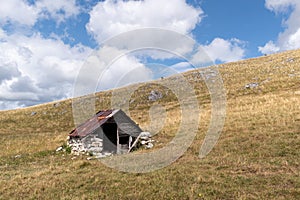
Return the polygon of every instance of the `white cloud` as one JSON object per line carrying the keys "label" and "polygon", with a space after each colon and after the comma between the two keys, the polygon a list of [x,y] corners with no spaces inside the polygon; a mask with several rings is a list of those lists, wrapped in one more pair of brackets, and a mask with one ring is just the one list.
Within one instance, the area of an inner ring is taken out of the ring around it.
{"label": "white cloud", "polygon": [[95,52],[90,56],[86,60],[78,75],[76,82],[75,89],[75,96],[81,96],[87,94],[93,93],[100,90],[105,90],[122,86],[137,82],[142,82],[147,81],[152,79],[152,74],[150,70],[142,63],[135,57],[131,55],[125,54],[125,51],[112,47],[107,46],[103,46],[99,51]]}
{"label": "white cloud", "polygon": [[266,8],[270,10],[278,13],[279,12],[286,12],[290,6],[294,6],[297,2],[299,0],[266,0],[265,3]]}
{"label": "white cloud", "polygon": [[[285,29],[283,32],[279,33],[278,38],[276,42],[272,41],[270,41],[263,47],[259,47],[259,51],[263,53],[263,51],[267,49],[270,50],[269,53],[273,53],[277,52],[279,48],[279,51],[294,49],[300,48],[300,1],[298,0],[265,0],[265,4],[266,8],[278,14],[279,13],[285,13],[289,14],[289,15],[288,19],[283,22],[283,27],[284,25]],[[273,48],[274,51],[270,51],[272,50],[272,43],[274,44],[273,47],[278,47],[278,48]]]}
{"label": "white cloud", "polygon": [[17,66],[16,63],[2,63],[0,70],[0,85],[3,81],[10,80],[15,77],[17,77],[21,75],[21,72],[19,71]]}
{"label": "white cloud", "polygon": [[8,21],[18,22],[18,23],[31,26],[34,25],[38,17],[38,10],[33,6],[29,5],[26,1],[20,0],[0,0],[0,23],[2,24],[7,22]]}
{"label": "white cloud", "polygon": [[[79,69],[91,51],[89,48],[81,46],[70,47],[59,40],[47,39],[42,38],[40,35],[36,35],[29,37],[16,34],[11,35],[5,35],[0,41],[0,70],[1,74],[0,79],[0,100],[2,106],[7,106],[7,108],[11,108],[10,103],[15,106],[17,103],[19,106],[26,105],[26,106],[48,101],[70,97],[72,93],[73,84]],[[2,107],[1,109],[6,109]]]}
{"label": "white cloud", "polygon": [[198,53],[195,54],[193,58],[193,62],[196,63],[209,63],[218,61],[223,62],[229,62],[236,61],[242,59],[245,55],[244,42],[240,41],[241,40],[235,39],[225,40],[221,38],[215,38],[211,43],[207,45],[203,45],[198,49]]}
{"label": "white cloud", "polygon": [[6,38],[6,35],[4,31],[0,28],[0,42],[5,36]]}
{"label": "white cloud", "polygon": [[42,17],[51,18],[55,20],[56,20],[57,23],[59,23],[70,17],[75,16],[80,13],[80,9],[76,4],[76,0],[40,0],[36,2],[36,6],[37,8],[40,12],[40,16]]}
{"label": "white cloud", "polygon": [[[116,1],[112,0],[107,0],[99,3],[90,11],[90,21],[86,26],[87,30],[91,33],[98,42],[100,44],[105,41],[105,44],[120,49],[139,49],[143,47],[144,51],[139,51],[139,54],[149,56],[155,59],[169,59],[176,56],[173,54],[161,51],[145,50],[145,48],[148,48],[160,46],[160,49],[172,49],[173,52],[183,55],[193,50],[195,44],[186,38],[201,20],[203,12],[200,8],[193,7],[186,3],[185,0],[175,0],[171,1],[167,0],[124,1],[120,0]],[[165,30],[173,31],[178,34],[171,34]],[[158,28],[155,30],[146,28]],[[160,27],[164,31],[159,31]]]}
{"label": "white cloud", "polygon": [[123,55],[123,56],[116,60],[113,64],[108,66],[107,70],[103,71],[99,85],[97,89],[100,90],[119,87],[131,84],[133,83],[149,81],[152,79],[152,72],[142,63],[137,59],[135,57]]}
{"label": "white cloud", "polygon": [[58,23],[59,23],[70,17],[77,15],[80,11],[80,8],[76,4],[76,0],[37,0],[34,4],[30,4],[25,0],[0,0],[0,26],[9,22],[12,23],[16,23],[22,25],[33,26],[39,19],[48,18],[54,19]]}
{"label": "white cloud", "polygon": [[104,43],[105,45],[112,46],[119,49],[134,50],[137,56],[148,56],[154,59],[168,59],[176,57],[176,53],[182,56],[189,53],[193,50],[196,43],[192,38],[182,34],[173,31],[157,28],[145,28],[131,31],[121,34],[116,37],[111,38]]}
{"label": "white cloud", "polygon": [[266,45],[262,47],[258,47],[259,51],[263,54],[271,54],[279,51],[280,49],[279,47],[275,45],[273,41],[269,41]]}
{"label": "white cloud", "polygon": [[4,110],[15,109],[19,107],[25,107],[25,105],[20,105],[18,101],[0,101],[0,110]]}
{"label": "white cloud", "polygon": [[168,29],[184,34],[189,34],[195,27],[197,23],[201,21],[201,15],[204,12],[199,8],[195,8],[189,5],[183,0],[155,0],[135,1],[107,0],[97,4],[90,13],[90,20],[87,26],[87,30],[92,33],[99,43],[106,39],[124,32],[140,28],[152,27]]}
{"label": "white cloud", "polygon": [[[89,69],[86,74],[81,74],[84,80],[82,87],[86,90],[80,95],[92,93],[96,91],[96,89],[100,90],[123,86],[136,82],[140,82],[147,81],[152,79],[152,72],[143,65],[138,59],[133,56],[124,54],[123,51],[110,47],[105,47],[101,48],[97,55],[96,60],[91,57],[86,61],[91,52],[91,49],[81,46],[70,47],[59,40],[41,38],[40,34],[29,37],[15,34],[10,36],[6,35],[0,41],[0,109],[5,109],[32,105],[73,96],[74,83],[81,67],[85,64]],[[121,55],[118,59],[111,63],[109,61],[117,55]],[[99,86],[96,88],[97,84],[90,85],[90,83],[96,83],[101,77]],[[101,76],[95,76],[99,71]]]}
{"label": "white cloud", "polygon": [[[190,42],[183,37],[183,35],[191,35],[191,32],[201,20],[204,12],[199,8],[192,7],[183,0],[155,0],[135,1],[107,0],[97,4],[90,13],[90,20],[86,27],[88,31],[92,34],[99,44],[109,38],[108,42],[105,43],[120,49],[132,49],[156,46],[160,43],[161,49],[171,49],[175,52],[183,56],[192,52],[195,44]],[[211,44],[202,46],[209,54],[211,60],[225,62],[237,60],[243,58],[245,53],[242,42],[236,39],[226,40],[216,38]],[[154,59],[163,59],[177,57],[169,53],[158,51],[146,51],[140,52],[146,54]],[[168,34],[162,31],[161,33],[142,31],[136,30],[142,28],[150,28],[148,27],[166,29],[177,32],[179,34]],[[129,32],[135,30],[134,34]],[[117,40],[114,36],[118,35]],[[182,33],[182,37],[178,36]]]}

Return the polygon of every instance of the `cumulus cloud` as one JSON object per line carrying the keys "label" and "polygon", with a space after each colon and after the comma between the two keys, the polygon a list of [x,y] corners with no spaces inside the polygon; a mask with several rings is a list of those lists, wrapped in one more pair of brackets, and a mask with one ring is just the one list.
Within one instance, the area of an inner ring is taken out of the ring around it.
{"label": "cumulus cloud", "polygon": [[94,7],[90,13],[90,20],[86,27],[89,32],[94,35],[94,36],[100,44],[104,40],[124,32],[140,28],[152,27],[169,29],[184,34],[189,34],[195,27],[197,23],[201,21],[201,16],[204,12],[199,8],[195,8],[189,5],[183,0],[156,0],[134,1],[107,0],[103,2],[100,2]]}
{"label": "cumulus cloud", "polygon": [[234,38],[229,40],[221,39],[223,38],[215,38],[210,44],[206,45],[201,45],[198,50],[198,53],[195,54],[193,58],[193,62],[199,64],[204,63],[217,62],[215,61],[224,62],[229,62],[236,61],[242,59],[245,55],[245,50],[244,48],[245,42],[239,40]]}
{"label": "cumulus cloud", "polygon": [[0,0],[0,5],[1,3],[0,10],[0,22],[1,24],[5,23],[9,21],[18,22],[18,23],[31,26],[34,25],[38,17],[38,10],[33,6],[29,5],[26,1],[20,0],[8,0],[10,1],[4,0]]}
{"label": "cumulus cloud", "polygon": [[195,40],[194,40],[187,36],[173,31],[157,28],[146,28],[144,29],[140,29],[126,32],[110,39],[103,43],[108,46],[112,46],[119,49],[130,50],[136,50],[134,55],[141,56],[148,56],[154,59],[168,59],[176,57],[176,53],[183,56],[191,52],[196,44]]}
{"label": "cumulus cloud", "polygon": [[90,56],[86,60],[80,71],[76,80],[75,91],[75,96],[81,96],[86,94],[90,94],[100,90],[105,90],[122,86],[137,82],[142,82],[147,81],[152,79],[152,72],[138,59],[133,55],[125,54],[125,51],[112,47],[108,46],[104,46],[98,50],[100,51],[95,52]]}
{"label": "cumulus cloud", "polygon": [[283,27],[285,27],[285,30],[283,32],[279,33],[277,41],[270,41],[262,47],[259,47],[259,52],[263,53],[267,52],[272,53],[279,51],[294,49],[300,48],[300,1],[296,0],[265,0],[265,4],[266,8],[278,14],[279,13],[288,13],[289,15],[288,19],[284,21],[283,22]]}
{"label": "cumulus cloud", "polygon": [[[121,56],[116,60],[112,63],[103,63],[101,73],[97,90],[102,90],[119,87],[134,83],[148,81],[152,79],[152,72],[139,60],[133,56],[123,54],[120,50],[110,47],[106,47],[101,50],[101,56],[105,56],[108,52],[113,51],[117,51]],[[107,53],[106,49],[110,49]]]}
{"label": "cumulus cloud", "polygon": [[[140,47],[152,47],[159,43],[162,49],[171,49],[178,54],[185,56],[194,50],[195,44],[185,38],[186,34],[192,36],[191,32],[201,20],[204,13],[201,8],[196,8],[186,3],[186,0],[173,0],[175,1],[163,0],[127,1],[122,1],[106,0],[97,4],[90,12],[90,20],[86,27],[89,32],[95,37],[100,45],[104,40],[105,43],[120,49],[132,49]],[[238,60],[242,58],[245,53],[240,41],[236,39],[226,40],[216,38],[210,45],[202,46],[210,55],[211,59],[224,62]],[[168,59],[176,57],[174,54],[161,51],[146,50],[139,53],[147,55],[154,59]],[[145,31],[148,27],[155,28],[161,28],[177,32],[179,34],[169,34],[163,31],[161,32],[149,30],[148,32],[139,30],[143,27]],[[117,35],[119,37],[112,37]]]}
{"label": "cumulus cloud", "polygon": [[273,41],[269,41],[266,45],[262,47],[258,47],[259,51],[263,54],[269,54],[274,53],[279,51],[280,49],[279,47],[275,45]]}
{"label": "cumulus cloud", "polygon": [[[50,39],[46,39],[37,34],[30,37],[17,34],[12,35],[7,35],[0,40],[0,109],[7,109],[17,105],[19,106],[28,106],[65,98],[72,97],[74,86],[78,73],[85,73],[80,70],[82,66],[88,66],[88,71],[84,74],[80,74],[82,87],[84,88],[81,95],[92,93],[98,90],[103,90],[126,85],[136,82],[148,81],[152,79],[152,72],[134,56],[124,54],[122,50],[117,49],[110,47],[102,47],[96,55],[88,58],[92,51],[91,49],[80,45],[72,47],[63,43],[61,40]],[[110,62],[111,56],[121,55],[114,62]],[[92,81],[93,85],[89,85]]]}
{"label": "cumulus cloud", "polygon": [[0,85],[3,81],[7,80],[11,80],[13,77],[17,77],[21,75],[21,73],[18,69],[17,64],[13,62],[9,63],[2,62],[1,66],[0,67]]}
{"label": "cumulus cloud", "polygon": [[298,0],[266,0],[265,3],[266,8],[270,10],[278,13],[279,12],[285,12],[290,8],[288,7],[292,6],[296,5]]}
{"label": "cumulus cloud", "polygon": [[12,34],[1,38],[0,43],[0,96],[1,105],[6,106],[13,101],[13,105],[18,104],[19,106],[26,105],[32,105],[37,103],[70,97],[72,93],[72,86],[78,71],[85,59],[91,51],[89,48],[78,45],[73,47],[66,45],[61,40],[46,39],[37,34],[30,37],[17,34]]}
{"label": "cumulus cloud", "polygon": [[51,18],[55,20],[56,20],[57,23],[59,23],[63,21],[67,18],[78,15],[80,13],[80,9],[76,4],[76,0],[49,0],[40,0],[36,2],[36,7],[39,11],[41,17],[47,18]]}
{"label": "cumulus cloud", "polygon": [[63,0],[65,1],[57,0],[41,0],[37,1],[30,5],[27,0],[0,0],[0,24],[12,23],[16,23],[22,25],[33,26],[38,20],[43,18],[54,19],[58,23],[59,23],[72,16],[74,16],[80,13],[80,9],[76,4],[76,0]]}
{"label": "cumulus cloud", "polygon": [[23,107],[26,105],[20,105],[20,102],[18,101],[0,101],[0,110],[4,110],[15,109],[19,107]]}
{"label": "cumulus cloud", "polygon": [[14,92],[34,92],[34,93],[38,92],[38,88],[35,85],[35,84],[32,79],[28,76],[23,76],[15,80],[10,86],[11,91]]}

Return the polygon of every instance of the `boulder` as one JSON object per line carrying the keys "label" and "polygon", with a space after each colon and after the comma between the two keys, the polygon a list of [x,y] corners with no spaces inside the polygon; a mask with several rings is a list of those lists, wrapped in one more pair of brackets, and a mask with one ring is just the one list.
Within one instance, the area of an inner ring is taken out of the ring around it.
{"label": "boulder", "polygon": [[152,90],[150,93],[149,97],[148,95],[148,100],[152,101],[156,101],[162,98],[163,96],[163,94],[162,93],[158,91]]}
{"label": "boulder", "polygon": [[246,90],[247,89],[251,89],[256,88],[259,86],[259,83],[255,82],[254,83],[250,83],[245,85]]}

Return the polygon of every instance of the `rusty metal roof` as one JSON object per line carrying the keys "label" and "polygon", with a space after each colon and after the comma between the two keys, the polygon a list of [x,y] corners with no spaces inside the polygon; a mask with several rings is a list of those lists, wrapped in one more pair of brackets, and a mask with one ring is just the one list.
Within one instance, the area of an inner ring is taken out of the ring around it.
{"label": "rusty metal roof", "polygon": [[98,128],[113,116],[113,115],[119,111],[120,110],[103,110],[105,111],[100,111],[98,112],[91,118],[82,124],[77,127],[77,128],[70,132],[69,136],[74,137],[79,137],[81,138],[86,136],[91,133]]}

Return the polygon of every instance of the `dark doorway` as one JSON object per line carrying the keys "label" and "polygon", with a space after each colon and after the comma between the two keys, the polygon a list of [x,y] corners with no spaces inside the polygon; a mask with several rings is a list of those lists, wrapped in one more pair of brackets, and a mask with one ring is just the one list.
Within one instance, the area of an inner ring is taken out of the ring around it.
{"label": "dark doorway", "polygon": [[126,145],[125,144],[129,146],[129,135],[120,135],[119,139],[119,143],[122,145]]}
{"label": "dark doorway", "polygon": [[117,124],[115,123],[107,123],[103,125],[102,124],[103,134],[103,152],[117,153]]}
{"label": "dark doorway", "polygon": [[124,154],[122,153],[127,153],[129,149],[129,135],[120,135],[119,138],[120,149],[118,150],[120,150],[119,153]]}

